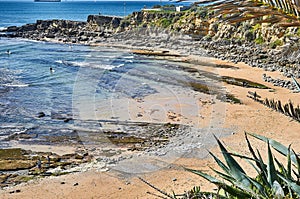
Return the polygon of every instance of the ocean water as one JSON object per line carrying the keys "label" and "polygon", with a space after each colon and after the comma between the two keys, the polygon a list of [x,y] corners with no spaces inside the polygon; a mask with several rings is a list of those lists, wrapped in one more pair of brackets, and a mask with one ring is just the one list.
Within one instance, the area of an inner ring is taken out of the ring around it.
{"label": "ocean water", "polygon": [[[96,119],[109,120],[113,119],[114,112],[113,108],[106,108],[102,118],[89,117],[82,119],[79,115],[86,110],[91,114],[96,110],[97,106],[112,99],[120,98],[137,99],[160,92],[162,87],[166,89],[162,92],[174,94],[173,90],[174,86],[183,87],[189,82],[197,81],[186,72],[178,70],[179,63],[152,59],[148,57],[135,55],[129,52],[115,48],[60,44],[31,41],[19,39],[0,38],[0,148],[10,146],[10,141],[22,134],[22,138],[18,137],[17,142],[28,144],[50,144],[49,137],[61,136],[69,138],[66,142],[70,142],[78,136],[78,127],[86,132],[100,128]],[[33,22],[38,19],[59,18],[77,20],[85,20],[88,14],[96,14],[100,10],[103,14],[114,15],[122,15],[123,2],[73,2],[51,3],[38,3],[26,2],[22,3],[10,2],[0,2],[0,28],[12,25],[20,25]],[[138,10],[146,4],[150,6],[160,2],[126,2],[126,12]],[[45,117],[39,117],[43,113]],[[8,55],[7,50],[11,51]],[[70,117],[74,119],[69,121]]]}
{"label": "ocean water", "polygon": [[[0,28],[14,25],[18,26],[29,23],[33,23],[37,20],[42,19],[64,19],[82,21],[86,21],[88,15],[94,14],[98,14],[118,16],[125,16],[135,11],[139,11],[145,7],[150,8],[155,5],[161,5],[168,4],[168,2],[150,1],[88,1],[84,2],[78,1],[63,1],[59,3],[36,3],[32,1],[14,2],[16,1],[0,1]],[[175,4],[180,6],[182,4]]]}
{"label": "ocean water", "polygon": [[[105,47],[96,47],[38,42],[19,39],[0,38],[0,147],[8,147],[12,135],[27,134],[31,139],[22,139],[17,141],[27,144],[37,143],[49,144],[49,136],[74,136],[74,131],[78,137],[78,127],[85,132],[99,129],[98,120],[118,120],[123,118],[113,117],[118,115],[120,104],[113,104],[110,102],[120,99],[138,100],[159,92],[170,95],[176,99],[176,92],[178,88],[185,88],[189,82],[198,81],[189,74],[178,69],[179,63],[175,62],[156,60],[149,57],[135,55],[130,52],[118,49]],[[99,110],[102,117],[95,117],[96,109],[102,106]],[[123,108],[127,109],[129,105],[125,103]],[[42,111],[45,117],[38,117]],[[6,53],[6,49],[10,49],[11,54]],[[66,118],[74,118],[66,122]],[[72,137],[67,141],[72,143]]]}

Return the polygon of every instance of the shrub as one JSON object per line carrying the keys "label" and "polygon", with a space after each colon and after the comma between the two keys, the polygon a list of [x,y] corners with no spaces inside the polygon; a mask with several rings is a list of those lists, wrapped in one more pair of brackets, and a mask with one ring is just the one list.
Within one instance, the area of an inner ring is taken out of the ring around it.
{"label": "shrub", "polygon": [[[245,136],[250,154],[252,156],[247,156],[228,152],[220,140],[216,139],[225,161],[224,163],[217,157],[214,154],[210,153],[218,165],[223,171],[212,169],[221,179],[216,178],[201,171],[190,169],[185,169],[200,176],[214,184],[218,187],[218,193],[206,193],[206,194],[220,198],[295,198],[299,198],[300,194],[300,183],[299,179],[300,175],[300,160],[296,153],[290,147],[286,147],[278,142],[256,134],[249,134],[245,133]],[[267,143],[267,163],[263,160],[259,151],[255,151],[251,145],[247,135],[251,135],[251,136]],[[254,178],[249,176],[238,162],[233,157],[237,157],[245,160],[256,170],[257,174]],[[271,147],[282,155],[286,157],[287,163],[286,167],[276,158],[272,152]],[[191,198],[201,198],[199,197],[188,197]]]}
{"label": "shrub", "polygon": [[264,42],[264,40],[262,36],[259,36],[259,37],[255,39],[255,43],[258,44],[263,44]]}

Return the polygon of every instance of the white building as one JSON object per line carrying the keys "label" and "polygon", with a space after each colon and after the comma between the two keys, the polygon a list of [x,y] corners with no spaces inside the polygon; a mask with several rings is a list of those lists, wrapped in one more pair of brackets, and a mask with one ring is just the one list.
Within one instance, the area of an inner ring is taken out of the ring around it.
{"label": "white building", "polygon": [[176,6],[176,11],[179,12],[185,11],[190,9],[192,7],[188,6]]}

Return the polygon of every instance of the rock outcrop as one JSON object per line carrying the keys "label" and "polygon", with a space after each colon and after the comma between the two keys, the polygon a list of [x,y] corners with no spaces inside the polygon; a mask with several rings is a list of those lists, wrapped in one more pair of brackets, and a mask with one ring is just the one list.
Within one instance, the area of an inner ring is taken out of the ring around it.
{"label": "rock outcrop", "polygon": [[109,37],[115,30],[120,24],[121,18],[117,17],[104,16],[94,15],[89,15],[87,22],[83,22],[66,20],[37,20],[37,22],[33,24],[27,24],[20,27],[12,26],[3,31],[7,32],[7,34],[3,36],[14,37],[19,37],[31,39],[36,40],[45,40],[54,39],[61,42],[78,43],[91,42],[91,41],[101,37]]}

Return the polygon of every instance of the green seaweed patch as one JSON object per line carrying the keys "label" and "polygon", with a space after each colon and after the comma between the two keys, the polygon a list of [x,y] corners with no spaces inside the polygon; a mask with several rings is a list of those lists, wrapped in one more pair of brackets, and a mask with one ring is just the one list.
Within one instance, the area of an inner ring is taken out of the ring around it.
{"label": "green seaweed patch", "polygon": [[244,87],[250,88],[265,89],[270,89],[270,88],[262,84],[248,80],[240,78],[236,78],[227,76],[222,76],[221,79],[222,81],[227,83],[233,85]]}
{"label": "green seaweed patch", "polygon": [[210,94],[210,90],[208,86],[206,84],[197,82],[190,82],[189,84],[194,91],[201,92],[208,94]]}
{"label": "green seaweed patch", "polygon": [[226,64],[217,64],[213,67],[219,68],[230,69],[240,69],[238,67]]}
{"label": "green seaweed patch", "polygon": [[14,180],[14,182],[20,183],[25,182],[27,182],[31,180],[35,179],[35,176],[29,175],[19,175],[21,176],[17,176]]}
{"label": "green seaweed patch", "polygon": [[37,161],[29,160],[0,160],[0,170],[5,171],[12,171],[24,169],[29,169],[35,166],[36,162]]}
{"label": "green seaweed patch", "polygon": [[110,135],[112,136],[108,136],[108,138],[113,144],[120,145],[126,145],[131,144],[144,143],[146,140],[145,139],[133,136],[120,136]]}
{"label": "green seaweed patch", "polygon": [[26,151],[19,148],[12,148],[10,149],[0,149],[0,170],[5,171],[15,170],[22,169],[28,169],[34,167],[36,162],[35,160],[29,157],[28,158],[28,153]]}
{"label": "green seaweed patch", "polygon": [[25,156],[27,154],[25,150],[23,150],[20,148],[11,148],[9,149],[0,149],[0,160],[19,160],[21,159],[24,160],[28,158]]}
{"label": "green seaweed patch", "polygon": [[228,93],[224,94],[226,95],[222,94],[218,94],[217,97],[217,99],[221,100],[223,102],[227,102],[235,104],[242,104],[242,101],[236,97],[232,94]]}

